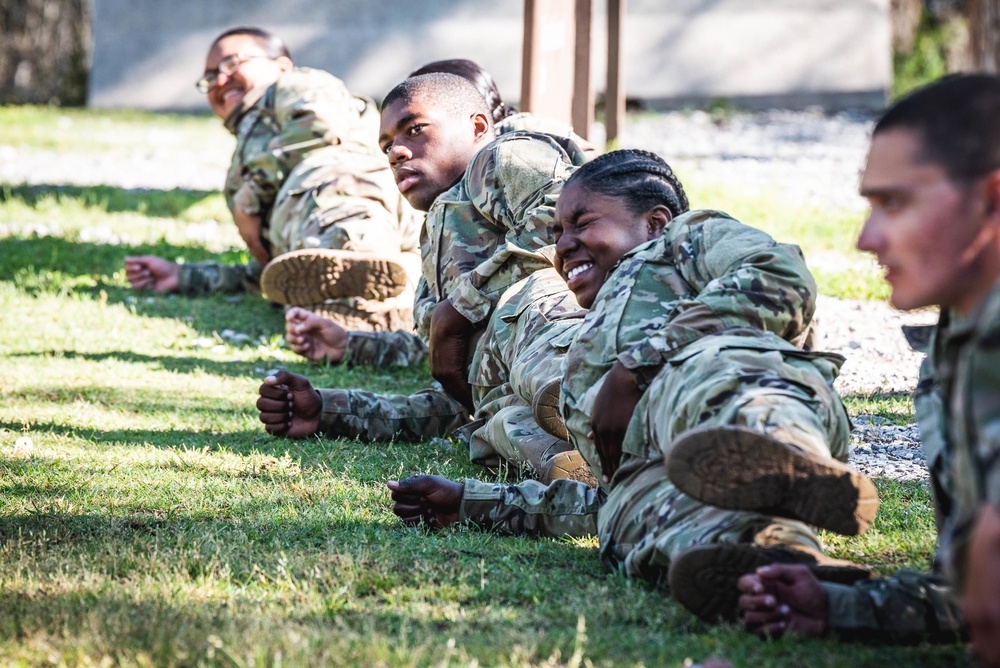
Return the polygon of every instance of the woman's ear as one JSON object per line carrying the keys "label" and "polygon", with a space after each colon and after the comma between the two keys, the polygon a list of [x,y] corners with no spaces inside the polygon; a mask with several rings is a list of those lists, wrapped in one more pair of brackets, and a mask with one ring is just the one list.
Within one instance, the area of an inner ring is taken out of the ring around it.
{"label": "woman's ear", "polygon": [[672,214],[666,206],[662,205],[657,205],[648,211],[646,215],[648,239],[653,239],[659,237],[663,232],[666,226],[673,218]]}
{"label": "woman's ear", "polygon": [[294,67],[294,64],[292,60],[286,56],[280,56],[274,60],[278,65],[281,72],[283,73],[291,71]]}

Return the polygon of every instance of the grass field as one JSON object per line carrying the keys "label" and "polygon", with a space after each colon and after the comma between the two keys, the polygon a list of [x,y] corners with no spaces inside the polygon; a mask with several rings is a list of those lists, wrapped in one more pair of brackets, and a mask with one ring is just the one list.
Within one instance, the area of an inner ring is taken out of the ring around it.
{"label": "grass field", "polygon": [[[284,441],[264,434],[254,412],[256,389],[266,371],[279,365],[310,376],[316,384],[406,393],[430,382],[426,370],[381,370],[307,366],[281,346],[282,315],[255,296],[188,298],[133,293],[124,283],[124,256],[149,252],[192,261],[221,255],[232,262],[243,258],[220,195],[212,191],[128,191],[120,188],[0,184],[0,594],[0,665],[63,665],[676,666],[717,654],[740,666],[952,666],[966,663],[962,646],[883,647],[796,639],[762,642],[737,629],[704,626],[661,592],[602,568],[595,541],[511,538],[462,528],[435,534],[403,529],[391,513],[385,480],[422,471],[458,478],[483,476],[457,444],[364,444],[343,440]],[[927,569],[934,545],[933,513],[923,484],[882,482],[883,509],[871,533],[852,539],[824,534],[833,554],[872,565],[881,574],[902,567]],[[870,297],[884,294],[873,266],[848,249],[859,222],[852,212],[769,209],[767,218],[780,236],[833,259],[819,275],[824,293]],[[0,144],[33,150],[116,152],[117,144],[96,131],[59,134],[60,115],[44,110],[0,108]],[[89,129],[123,124],[128,133],[190,133],[190,142],[200,142],[208,119],[76,112],[72,124]],[[718,207],[754,213],[767,205],[718,184],[695,184],[691,192],[729,193]],[[851,412],[883,411],[895,419],[908,419],[909,404],[849,396]],[[802,237],[802,217],[813,222]]]}

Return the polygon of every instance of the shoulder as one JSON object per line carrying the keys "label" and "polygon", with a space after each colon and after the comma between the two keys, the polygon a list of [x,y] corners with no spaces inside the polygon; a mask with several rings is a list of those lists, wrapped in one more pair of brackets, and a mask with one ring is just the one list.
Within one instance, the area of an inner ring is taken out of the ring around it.
{"label": "shoulder", "polygon": [[304,99],[313,99],[332,95],[338,97],[349,95],[346,85],[338,78],[326,71],[311,68],[297,67],[281,75],[274,86],[275,103],[278,107]]}
{"label": "shoulder", "polygon": [[534,198],[541,190],[548,190],[568,177],[574,168],[571,157],[553,138],[543,134],[518,131],[502,135],[478,152],[470,162],[463,180],[470,198],[479,209],[484,210],[497,199],[502,200],[509,209],[517,209],[527,201]]}

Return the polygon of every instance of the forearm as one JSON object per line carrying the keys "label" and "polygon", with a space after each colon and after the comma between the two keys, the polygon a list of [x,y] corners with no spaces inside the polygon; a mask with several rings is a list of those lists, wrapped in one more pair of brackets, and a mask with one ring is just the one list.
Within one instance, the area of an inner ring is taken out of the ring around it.
{"label": "forearm", "polygon": [[255,290],[259,289],[260,266],[256,262],[252,262],[246,265],[230,265],[213,261],[187,263],[179,265],[178,290],[181,294],[194,295],[217,293],[232,293]]}
{"label": "forearm", "polygon": [[862,581],[851,586],[823,583],[829,598],[829,627],[832,634],[849,639],[909,644],[925,640],[939,642],[952,642],[964,635],[960,609],[953,592],[939,576],[909,571],[901,571],[892,577]]}
{"label": "forearm", "polygon": [[460,511],[460,521],[509,534],[547,536],[552,537],[569,536],[580,537],[597,535],[597,513],[604,500],[604,494],[581,482],[570,480],[557,480],[547,486],[531,480],[516,484],[493,484],[466,479]]}
{"label": "forearm", "polygon": [[350,331],[347,349],[344,361],[348,366],[407,367],[419,365],[427,358],[428,352],[426,344],[418,335],[402,330],[391,332],[366,332]]}

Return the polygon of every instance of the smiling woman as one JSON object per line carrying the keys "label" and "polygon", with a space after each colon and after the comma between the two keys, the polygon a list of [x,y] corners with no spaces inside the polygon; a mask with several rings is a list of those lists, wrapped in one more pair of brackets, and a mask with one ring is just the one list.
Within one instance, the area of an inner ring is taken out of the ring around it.
{"label": "smiling woman", "polygon": [[683,187],[668,164],[655,154],[637,149],[609,153],[583,166],[568,179],[556,207],[555,235],[557,239],[555,265],[583,307],[589,308],[608,275],[626,252],[660,235],[669,221],[688,210],[688,202]]}

